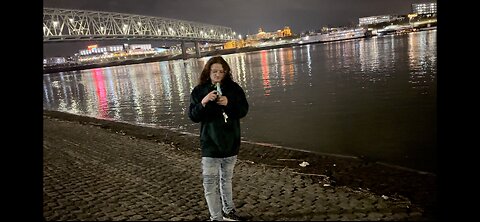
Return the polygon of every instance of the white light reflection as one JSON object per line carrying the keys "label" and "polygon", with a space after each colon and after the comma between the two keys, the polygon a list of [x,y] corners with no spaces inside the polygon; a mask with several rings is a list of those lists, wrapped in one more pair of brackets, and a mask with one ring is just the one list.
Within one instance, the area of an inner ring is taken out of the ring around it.
{"label": "white light reflection", "polygon": [[[59,109],[62,111],[68,111],[68,106],[67,97],[65,89],[65,81],[63,72],[60,72],[59,74],[60,80],[55,82],[58,83],[54,85],[59,91],[58,91],[59,93],[57,94],[59,98],[58,97],[59,105]],[[60,94],[60,90],[63,94],[63,96]]]}
{"label": "white light reflection", "polygon": [[51,96],[52,92],[52,86],[50,78],[50,75],[46,75],[45,77],[44,75],[43,84],[44,92],[47,105],[49,106],[47,107],[51,107],[53,105],[50,102],[50,100],[53,100],[53,96]]}
{"label": "white light reflection", "polygon": [[[311,52],[310,48],[311,46],[309,43],[307,46],[307,62],[308,72],[308,76],[311,77],[312,75],[312,69],[311,65],[312,63],[311,58],[311,54],[310,50]],[[310,82],[310,86],[312,86],[311,84],[311,80]]]}
{"label": "white light reflection", "polygon": [[239,53],[240,58],[240,62],[241,72],[240,72],[242,75],[241,84],[242,88],[246,88],[247,83],[246,74],[246,70],[245,66],[246,66],[245,62],[245,58],[246,54],[245,53],[241,53],[240,55]]}
{"label": "white light reflection", "polygon": [[[395,48],[396,46],[396,39],[394,39],[394,35],[391,35],[390,46],[389,53],[390,51],[391,58],[390,56],[390,61],[387,62],[387,64],[395,64],[395,60],[396,52]],[[393,70],[395,67],[396,66],[392,66]]]}
{"label": "white light reflection", "polygon": [[63,86],[65,91],[67,106],[70,109],[74,108],[73,107],[72,102],[73,94],[72,96],[71,82],[70,77],[71,79],[71,75],[67,74],[66,76],[65,74],[65,79],[63,83]]}
{"label": "white light reflection", "polygon": [[232,72],[232,77],[234,81],[244,88],[246,87],[245,65],[244,63],[245,63],[244,59],[245,53],[230,55],[223,56],[225,60],[226,60],[230,67]]}
{"label": "white light reflection", "polygon": [[367,72],[377,72],[379,69],[379,57],[380,55],[378,46],[379,42],[377,37],[374,37],[368,41],[373,41],[368,44],[369,47],[365,47],[366,43],[363,40],[360,49],[360,62],[362,66],[367,68],[362,68],[362,72],[366,73]]}
{"label": "white light reflection", "polygon": [[285,89],[286,83],[286,71],[284,55],[282,52],[280,55],[280,77],[281,75],[282,86],[284,87],[283,90],[286,91],[286,87]]}
{"label": "white light reflection", "polygon": [[159,90],[157,86],[159,85],[159,81],[160,67],[155,65],[151,65],[151,67],[149,67],[154,69],[145,74],[147,74],[147,82],[149,91],[150,103],[149,107],[148,108],[150,111],[151,115],[151,122],[155,122],[158,121],[157,114],[157,94]]}
{"label": "white light reflection", "polygon": [[116,89],[117,87],[117,81],[116,76],[111,73],[118,73],[117,71],[117,67],[107,67],[103,70],[105,70],[105,74],[107,85],[107,97],[108,101],[113,105],[109,107],[109,111],[113,111],[113,118],[116,120],[121,120],[119,98],[117,94],[118,93]]}
{"label": "white light reflection", "polygon": [[[273,54],[273,70],[271,72],[272,75],[274,80],[277,82],[278,82],[279,78],[279,68],[277,67],[284,65],[278,63],[277,54],[281,54],[279,55],[283,56],[283,48],[279,48],[281,49],[275,49],[269,53]],[[274,84],[277,85],[279,84]]]}
{"label": "white light reflection", "polygon": [[98,107],[94,107],[94,104],[97,104],[97,100],[95,90],[94,80],[93,75],[91,75],[92,70],[83,70],[84,74],[83,77],[86,77],[83,79],[83,83],[85,87],[85,97],[87,102],[86,111],[87,113],[91,113],[94,112],[97,116],[98,114]]}
{"label": "white light reflection", "polygon": [[[233,58],[235,59],[233,64],[231,64],[232,74],[234,77],[235,75],[234,81],[238,82],[239,84],[241,80],[240,76],[241,72],[240,64],[240,60],[239,56],[237,56]],[[235,67],[235,72],[233,72],[233,70]],[[241,83],[240,85],[242,85]]]}
{"label": "white light reflection", "polygon": [[285,48],[280,55],[280,74],[282,81],[283,91],[287,90],[288,89],[284,87],[287,85],[293,85],[295,81],[295,70],[293,58],[293,49],[291,48]]}
{"label": "white light reflection", "polygon": [[137,82],[137,70],[132,68],[130,73],[129,71],[128,75],[129,79],[132,84],[132,97],[134,104],[134,106],[133,107],[136,112],[135,119],[136,123],[140,123],[143,122],[143,114],[142,107],[140,102],[141,98],[140,99],[141,93],[140,91],[139,93],[139,88],[143,87],[138,85],[140,84],[138,83]]}
{"label": "white light reflection", "polygon": [[197,67],[199,61],[197,60],[193,60],[193,62],[189,64],[189,65],[185,67],[186,79],[186,85],[187,83],[186,89],[188,89],[188,96],[190,93],[196,85],[197,83],[197,78],[194,78],[194,76],[197,76],[197,73],[194,73],[194,71],[193,67]]}
{"label": "white light reflection", "polygon": [[170,111],[172,110],[172,101],[171,76],[173,71],[172,64],[173,63],[172,61],[168,61],[162,69],[162,75],[161,75],[163,90],[164,101],[168,102],[165,104],[162,106]]}
{"label": "white light reflection", "polygon": [[76,113],[80,113],[82,112],[81,105],[82,105],[81,103],[82,101],[78,99],[80,96],[79,87],[79,82],[76,74],[73,74],[73,83],[70,85],[73,86],[74,90],[72,90],[72,108]]}
{"label": "white light reflection", "polygon": [[413,33],[408,36],[408,51],[410,74],[410,80],[408,81],[412,86],[413,89],[419,89],[421,94],[428,94],[431,83],[435,81],[435,76],[436,58],[436,30],[430,31],[422,31]]}
{"label": "white light reflection", "polygon": [[185,106],[184,97],[185,97],[184,86],[185,85],[183,81],[185,79],[183,78],[186,74],[185,73],[185,61],[181,60],[178,60],[178,62],[174,64],[173,69],[173,76],[175,77],[175,81],[176,85],[175,90],[177,91],[178,95],[178,99],[177,99],[181,107],[183,107]]}

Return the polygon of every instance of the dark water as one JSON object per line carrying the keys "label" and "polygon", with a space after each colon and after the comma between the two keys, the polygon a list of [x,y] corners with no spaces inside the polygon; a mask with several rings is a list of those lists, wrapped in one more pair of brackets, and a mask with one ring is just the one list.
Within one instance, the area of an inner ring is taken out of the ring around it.
{"label": "dark water", "polygon": [[[424,171],[436,172],[437,167],[436,118],[437,53],[436,30],[405,34],[322,44],[317,44],[228,55],[223,56],[231,66],[235,80],[245,89],[250,106],[249,114],[242,121],[242,135],[244,140],[278,145],[317,152],[366,157],[370,159]],[[59,111],[150,126],[160,126],[198,134],[199,125],[188,120],[189,96],[205,63],[210,58],[201,58],[132,65],[44,75],[44,109]]]}

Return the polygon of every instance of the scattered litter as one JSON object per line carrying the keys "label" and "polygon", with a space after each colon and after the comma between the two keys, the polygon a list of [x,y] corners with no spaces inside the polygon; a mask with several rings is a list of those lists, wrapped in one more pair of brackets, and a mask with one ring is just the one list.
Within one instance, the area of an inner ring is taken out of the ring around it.
{"label": "scattered litter", "polygon": [[249,160],[244,161],[247,162],[251,164],[254,164],[254,162]]}
{"label": "scattered litter", "polygon": [[390,197],[388,197],[384,195],[381,196],[381,197],[386,200],[389,198]]}
{"label": "scattered litter", "polygon": [[322,186],[327,187],[331,186],[329,185],[331,184],[326,183]]}
{"label": "scattered litter", "polygon": [[310,165],[308,162],[304,161],[300,164],[298,164],[302,167],[307,167],[305,166]]}
{"label": "scattered litter", "polygon": [[333,164],[334,168],[336,165],[337,164]]}

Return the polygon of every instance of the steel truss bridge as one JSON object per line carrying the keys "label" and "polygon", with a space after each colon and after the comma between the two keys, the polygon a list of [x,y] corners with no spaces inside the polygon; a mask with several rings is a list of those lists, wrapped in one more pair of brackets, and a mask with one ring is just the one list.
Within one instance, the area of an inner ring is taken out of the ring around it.
{"label": "steel truss bridge", "polygon": [[43,41],[48,42],[92,40],[132,39],[151,39],[210,42],[225,42],[235,38],[235,33],[228,27],[165,18],[118,13],[95,11],[77,10],[50,8],[43,8]]}
{"label": "steel truss bridge", "polygon": [[51,8],[43,8],[43,43],[76,41],[130,40],[138,39],[149,40],[166,40],[182,42],[182,50],[185,55],[185,42],[194,42],[197,49],[197,54],[199,53],[198,46],[199,42],[221,43],[226,42],[235,38],[235,33],[231,28],[227,27],[187,21],[157,17],[137,15],[121,13],[94,11]]}

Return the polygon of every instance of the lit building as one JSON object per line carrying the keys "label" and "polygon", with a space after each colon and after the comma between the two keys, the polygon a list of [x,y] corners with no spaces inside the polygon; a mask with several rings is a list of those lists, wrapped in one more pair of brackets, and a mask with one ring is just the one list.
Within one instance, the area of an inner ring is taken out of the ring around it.
{"label": "lit building", "polygon": [[253,37],[257,39],[268,39],[273,37],[274,35],[270,32],[266,32],[261,28],[259,28],[258,32],[254,37],[253,35],[250,37]]}
{"label": "lit building", "polygon": [[285,26],[283,30],[278,30],[277,33],[277,37],[285,37],[292,36],[292,34],[291,29],[287,26]]}
{"label": "lit building", "polygon": [[155,53],[155,51],[151,46],[151,44],[132,44],[128,46],[128,54],[132,55],[136,55],[150,53]]}
{"label": "lit building", "polygon": [[379,16],[372,16],[359,18],[359,26],[364,26],[371,25],[388,22],[392,22],[401,19],[401,17],[396,15],[381,15]]}
{"label": "lit building", "polygon": [[237,40],[231,40],[225,43],[223,48],[226,49],[237,48],[241,48],[246,46],[246,41],[245,41],[241,39]]}
{"label": "lit building", "polygon": [[419,3],[417,4],[412,4],[412,12],[415,14],[420,14],[418,15],[425,14],[436,14],[437,12],[437,4],[435,3]]}
{"label": "lit building", "polygon": [[84,56],[98,54],[110,53],[122,51],[124,50],[124,47],[121,45],[115,45],[102,47],[98,47],[98,45],[89,45],[87,49],[79,50],[79,54],[82,56]]}
{"label": "lit building", "polygon": [[292,34],[291,29],[287,26],[286,26],[282,29],[284,30],[278,30],[275,32],[266,32],[261,28],[259,28],[258,33],[255,35],[253,35],[247,36],[247,40],[257,40],[266,39],[279,38],[292,36]]}

